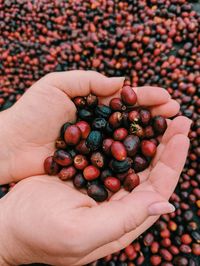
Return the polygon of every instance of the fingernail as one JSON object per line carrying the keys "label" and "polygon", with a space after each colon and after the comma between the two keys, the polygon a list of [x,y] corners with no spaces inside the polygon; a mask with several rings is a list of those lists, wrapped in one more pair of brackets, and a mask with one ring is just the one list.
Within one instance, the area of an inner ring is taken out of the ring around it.
{"label": "fingernail", "polygon": [[175,210],[175,206],[168,202],[157,202],[155,203],[154,203],[148,207],[148,211],[149,215],[158,215],[174,212]]}

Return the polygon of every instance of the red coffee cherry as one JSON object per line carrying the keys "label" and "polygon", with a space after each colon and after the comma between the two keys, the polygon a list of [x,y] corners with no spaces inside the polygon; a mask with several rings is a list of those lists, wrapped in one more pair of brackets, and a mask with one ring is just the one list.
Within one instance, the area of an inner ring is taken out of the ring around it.
{"label": "red coffee cherry", "polygon": [[137,96],[133,89],[129,86],[125,86],[122,88],[121,95],[122,100],[125,104],[126,105],[131,106],[136,104],[137,100]]}
{"label": "red coffee cherry", "polygon": [[127,152],[125,147],[122,143],[118,141],[114,141],[111,146],[111,151],[112,155],[116,160],[121,161],[125,160],[127,156]]}
{"label": "red coffee cherry", "polygon": [[155,155],[156,151],[156,146],[152,141],[148,140],[143,140],[141,143],[141,150],[144,155],[148,157],[153,157]]}
{"label": "red coffee cherry", "polygon": [[76,174],[76,170],[74,166],[68,166],[70,167],[66,167],[62,168],[58,175],[61,180],[66,180],[70,179]]}
{"label": "red coffee cherry", "polygon": [[122,141],[123,140],[127,137],[128,133],[127,129],[123,128],[119,128],[115,130],[113,134],[113,136],[114,140],[118,141]]}
{"label": "red coffee cherry", "polygon": [[82,135],[81,131],[78,126],[74,125],[69,125],[71,126],[68,126],[64,134],[64,138],[66,143],[69,145],[74,145],[78,144],[81,138],[81,133]]}
{"label": "red coffee cherry", "polygon": [[91,128],[89,124],[85,121],[80,121],[76,123],[76,126],[79,127],[80,131],[81,129],[81,137],[82,139],[86,139],[88,136],[91,130]]}
{"label": "red coffee cherry", "polygon": [[55,163],[56,161],[59,165],[64,166],[68,166],[72,164],[73,162],[72,155],[71,157],[70,153],[64,150],[57,150],[54,152],[54,156],[53,156]]}
{"label": "red coffee cherry", "polygon": [[130,191],[132,191],[135,187],[139,185],[139,176],[137,174],[133,173],[129,174],[125,177],[125,179],[123,185],[125,190]]}
{"label": "red coffee cherry", "polygon": [[74,159],[74,164],[75,168],[79,170],[83,170],[88,164],[88,162],[85,156],[83,155],[79,155],[81,154],[77,155],[76,155]]}
{"label": "red coffee cherry", "polygon": [[49,175],[55,175],[59,172],[60,168],[58,164],[54,161],[53,156],[50,156],[46,158],[44,162],[44,167],[45,173],[47,173]]}
{"label": "red coffee cherry", "polygon": [[100,170],[96,167],[92,165],[90,165],[86,167],[83,172],[84,178],[89,181],[93,180],[99,177],[100,173]]}
{"label": "red coffee cherry", "polygon": [[104,184],[106,188],[112,192],[116,192],[120,190],[121,184],[119,180],[120,179],[118,179],[115,177],[110,176],[108,177],[104,180]]}

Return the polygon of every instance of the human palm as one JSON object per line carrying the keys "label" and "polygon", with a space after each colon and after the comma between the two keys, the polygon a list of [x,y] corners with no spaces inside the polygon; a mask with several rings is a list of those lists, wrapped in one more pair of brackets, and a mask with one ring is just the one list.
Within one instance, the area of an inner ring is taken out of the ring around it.
{"label": "human palm", "polygon": [[[109,79],[95,72],[73,71],[60,73],[55,73],[42,79],[33,85],[8,113],[16,138],[12,143],[14,148],[12,158],[11,169],[15,169],[15,174],[12,174],[14,180],[19,180],[29,176],[33,176],[18,183],[2,200],[2,212],[6,214],[8,221],[15,221],[15,225],[9,232],[11,245],[17,244],[17,252],[20,259],[19,263],[41,262],[56,265],[82,265],[123,248],[149,227],[161,214],[170,211],[167,202],[175,187],[186,158],[189,142],[187,136],[191,122],[185,117],[177,117],[170,123],[158,147],[156,156],[147,170],[139,173],[141,184],[129,194],[122,189],[111,197],[109,201],[99,204],[89,197],[74,188],[70,181],[64,182],[55,177],[43,176],[43,160],[54,151],[54,142],[58,135],[61,125],[67,121],[73,121],[75,117],[75,107],[70,98],[80,95],[87,95],[90,91],[99,96],[102,103],[109,103],[109,98],[118,94],[123,82],[123,78]],[[175,115],[178,110],[177,103],[170,99],[169,95],[161,88],[142,87],[135,88],[138,98],[138,105],[149,106],[153,115],[160,114],[169,117]]]}

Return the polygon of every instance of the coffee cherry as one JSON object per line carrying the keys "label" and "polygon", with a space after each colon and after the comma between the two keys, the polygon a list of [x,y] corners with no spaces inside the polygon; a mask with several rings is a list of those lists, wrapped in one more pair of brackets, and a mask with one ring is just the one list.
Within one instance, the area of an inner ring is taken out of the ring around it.
{"label": "coffee cherry", "polygon": [[44,167],[45,173],[47,173],[49,175],[55,175],[59,172],[60,168],[58,164],[54,161],[53,156],[50,156],[46,158],[44,162]]}
{"label": "coffee cherry", "polygon": [[109,138],[105,139],[104,138],[102,148],[104,152],[106,155],[110,155],[111,153],[111,146],[114,141],[113,139]]}
{"label": "coffee cherry", "polygon": [[153,119],[153,128],[158,135],[164,134],[164,133],[167,128],[167,123],[165,118],[161,116],[155,116]]}
{"label": "coffee cherry", "polygon": [[88,186],[87,192],[88,196],[89,196],[94,199],[94,200],[98,202],[102,202],[106,200],[108,197],[108,193],[107,191],[103,186],[95,184],[92,184]]}
{"label": "coffee cherry", "polygon": [[70,153],[64,150],[56,150],[54,153],[54,161],[58,163],[59,165],[64,166],[68,166],[72,164],[73,162],[72,155],[71,157]]}
{"label": "coffee cherry", "polygon": [[114,128],[117,128],[121,126],[122,124],[122,113],[117,111],[118,112],[115,112],[110,116],[108,121],[110,125]]}
{"label": "coffee cherry", "polygon": [[86,99],[85,101],[84,97],[78,96],[79,97],[75,97],[73,100],[73,101],[77,108],[84,108],[86,104]]}
{"label": "coffee cherry", "polygon": [[151,114],[149,110],[145,109],[141,109],[139,112],[140,116],[140,122],[143,126],[147,126],[150,122],[151,118]]}
{"label": "coffee cherry", "polygon": [[130,106],[135,105],[137,101],[137,96],[133,89],[129,86],[125,86],[122,88],[121,95],[122,101],[123,101],[125,105]]}
{"label": "coffee cherry", "polygon": [[171,253],[166,249],[160,249],[160,254],[163,259],[167,261],[171,261],[172,259],[173,258]]}
{"label": "coffee cherry", "polygon": [[156,151],[156,145],[151,141],[147,140],[143,140],[141,143],[141,150],[143,154],[144,155],[148,157],[153,157],[155,155]]}
{"label": "coffee cherry", "polygon": [[154,136],[154,132],[153,127],[149,125],[150,126],[146,126],[144,129],[144,134],[145,138],[153,138]]}
{"label": "coffee cherry", "polygon": [[88,162],[85,156],[83,155],[79,155],[81,154],[77,155],[76,155],[74,159],[74,164],[75,168],[79,170],[83,170],[88,164]]}
{"label": "coffee cherry", "polygon": [[101,117],[106,119],[110,116],[112,112],[111,108],[105,105],[98,105],[95,110],[96,117]]}
{"label": "coffee cherry", "polygon": [[124,173],[128,171],[131,167],[131,163],[129,159],[127,157],[124,161],[120,161],[116,160],[115,159],[111,160],[109,165],[113,172],[118,173],[116,174],[123,173]]}
{"label": "coffee cherry", "polygon": [[92,121],[93,117],[93,112],[91,110],[85,109],[82,109],[78,110],[78,116],[80,119],[88,122]]}
{"label": "coffee cherry", "polygon": [[139,176],[137,174],[133,173],[129,174],[125,177],[125,179],[123,185],[125,190],[130,191],[132,191],[135,187],[139,185]]}
{"label": "coffee cherry", "polygon": [[84,188],[86,186],[87,182],[84,178],[82,174],[83,173],[79,173],[75,175],[73,179],[73,183],[75,187],[81,189],[79,188]]}
{"label": "coffee cherry", "polygon": [[78,153],[85,155],[89,154],[90,152],[89,148],[86,146],[86,140],[81,140],[78,145],[75,146],[77,147],[75,147]]}
{"label": "coffee cherry", "polygon": [[130,133],[135,135],[139,137],[139,138],[143,138],[145,136],[144,129],[138,124],[132,123],[130,126]]}
{"label": "coffee cherry", "polygon": [[88,136],[91,130],[90,125],[85,121],[80,121],[76,123],[76,126],[79,127],[80,131],[81,129],[81,137],[82,139],[86,139]]}
{"label": "coffee cherry", "polygon": [[83,172],[84,178],[89,181],[92,180],[93,180],[99,177],[100,173],[100,170],[96,167],[92,165],[90,165],[86,167]]}
{"label": "coffee cherry", "polygon": [[161,257],[157,255],[154,255],[150,257],[150,259],[151,265],[155,266],[160,265],[161,261]]}
{"label": "coffee cherry", "polygon": [[59,139],[56,140],[55,145],[56,149],[65,149],[67,146],[64,140],[63,140],[59,138]]}
{"label": "coffee cherry", "polygon": [[75,149],[70,146],[67,148],[67,151],[71,156],[73,158],[77,155],[77,151]]}
{"label": "coffee cherry", "polygon": [[104,130],[107,124],[107,121],[103,118],[97,118],[93,120],[92,127],[94,130],[100,130],[98,131]]}
{"label": "coffee cherry", "polygon": [[126,106],[125,106],[120,98],[113,98],[112,100],[111,98],[110,105],[111,109],[115,111],[119,111],[126,110]]}
{"label": "coffee cherry", "polygon": [[93,132],[92,130],[86,140],[86,146],[92,151],[94,151],[100,148],[102,144],[102,140],[103,140],[101,132],[96,130],[93,130]]}
{"label": "coffee cherry", "polygon": [[118,179],[119,179],[122,184],[127,175],[134,173],[134,171],[131,167],[129,170],[123,173],[117,173],[115,174]]}
{"label": "coffee cherry", "polygon": [[134,159],[133,160],[133,168],[137,174],[137,172],[140,172],[146,169],[148,165],[148,161],[147,160],[144,156],[140,155],[136,155]]}
{"label": "coffee cherry", "polygon": [[140,146],[140,141],[138,136],[133,135],[129,135],[124,139],[123,143],[126,149],[128,156],[132,157],[133,156],[137,153]]}
{"label": "coffee cherry", "polygon": [[139,122],[140,120],[140,115],[138,110],[133,110],[128,113],[128,118],[130,122]]}
{"label": "coffee cherry", "polygon": [[67,128],[68,127],[73,124],[69,122],[65,122],[67,123],[63,124],[60,130],[60,138],[64,140],[64,135]]}
{"label": "coffee cherry", "polygon": [[70,127],[69,125],[65,131],[64,136],[65,142],[69,145],[74,145],[78,144],[81,138],[81,131],[78,126],[74,125],[70,125]]}
{"label": "coffee cherry", "polygon": [[102,153],[98,152],[94,152],[93,154],[92,152],[91,159],[91,163],[95,166],[99,168],[105,167],[104,166],[105,162],[105,158]]}
{"label": "coffee cherry", "polygon": [[120,190],[121,184],[119,180],[120,179],[118,179],[115,177],[109,176],[104,180],[104,184],[106,188],[112,192],[116,192]]}
{"label": "coffee cherry", "polygon": [[113,134],[113,136],[114,140],[118,141],[122,141],[123,140],[127,137],[128,133],[128,131],[124,128],[119,128],[115,130]]}
{"label": "coffee cherry", "polygon": [[121,161],[125,160],[127,156],[126,148],[125,147],[122,143],[118,141],[114,141],[111,146],[111,151],[112,155],[116,160]]}
{"label": "coffee cherry", "polygon": [[68,166],[70,167],[66,167],[62,168],[58,175],[58,177],[62,180],[66,180],[70,179],[76,174],[76,170],[74,166]]}
{"label": "coffee cherry", "polygon": [[101,173],[100,177],[101,181],[103,181],[109,176],[113,176],[113,172],[108,168],[106,169],[104,169]]}
{"label": "coffee cherry", "polygon": [[104,130],[105,134],[108,134],[106,135],[111,136],[112,135],[114,130],[113,129],[111,125],[107,122],[106,126]]}
{"label": "coffee cherry", "polygon": [[86,98],[86,102],[88,107],[93,108],[95,108],[98,104],[98,97],[92,94],[89,94]]}

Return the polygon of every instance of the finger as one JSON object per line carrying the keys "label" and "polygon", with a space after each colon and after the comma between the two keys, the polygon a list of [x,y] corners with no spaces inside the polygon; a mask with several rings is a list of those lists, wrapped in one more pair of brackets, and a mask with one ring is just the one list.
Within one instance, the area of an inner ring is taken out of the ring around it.
{"label": "finger", "polygon": [[93,71],[73,70],[74,71],[58,72],[50,73],[37,82],[43,83],[47,83],[58,88],[63,91],[71,98],[78,96],[85,96],[89,94],[89,93],[93,93],[98,96],[106,96],[111,95],[123,87],[124,77],[117,77],[109,78],[97,72]]}
{"label": "finger", "polygon": [[[156,202],[163,202],[163,198],[159,194],[152,191],[130,193],[125,197],[120,200],[116,201],[110,201],[95,207],[89,209],[85,216],[87,221],[94,221],[94,223],[90,223],[89,230],[86,231],[87,238],[90,239],[89,248],[94,249],[118,239],[127,233],[133,230],[143,223],[146,218],[153,214],[149,212],[149,206]],[[165,206],[160,209],[160,212],[165,213],[172,210],[168,202],[164,202]],[[98,234],[98,239],[96,238],[96,234]],[[83,220],[83,223],[87,222]]]}
{"label": "finger", "polygon": [[151,183],[155,190],[156,191],[160,193],[161,195],[167,199],[169,198],[174,190],[179,178],[181,172],[184,166],[188,152],[189,146],[189,138],[182,134],[175,134],[169,141],[166,145],[163,152],[155,166],[152,170],[148,179]]}
{"label": "finger", "polygon": [[158,216],[152,216],[148,218],[139,226],[139,227],[129,233],[126,234],[117,240],[104,245],[91,252],[83,258],[82,257],[81,261],[77,264],[84,265],[89,262],[94,261],[98,259],[106,256],[115,252],[119,251],[124,248],[128,246],[131,243],[146,230],[155,223],[155,222],[158,218]]}
{"label": "finger", "polygon": [[188,135],[192,121],[189,119],[183,116],[178,116],[169,123],[168,122],[168,127],[161,140],[161,143],[158,145],[155,157],[154,158],[151,163],[151,165],[153,168],[158,161],[165,147],[165,146],[170,139],[173,138],[174,135],[178,134],[182,134],[186,136]]}
{"label": "finger", "polygon": [[[142,86],[144,87],[133,87],[133,89],[136,93],[137,95],[137,103],[136,105],[144,106],[148,106],[159,105],[167,103],[170,99],[170,95],[169,94],[165,89],[158,87]],[[120,91],[118,91],[116,92],[110,96],[105,98],[101,98],[101,102],[108,105],[111,99],[115,97],[120,97]]]}
{"label": "finger", "polygon": [[164,103],[164,104],[152,107],[151,110],[152,116],[161,115],[165,117],[172,117],[174,116],[179,112],[180,106],[178,102],[172,99],[166,103]]}

